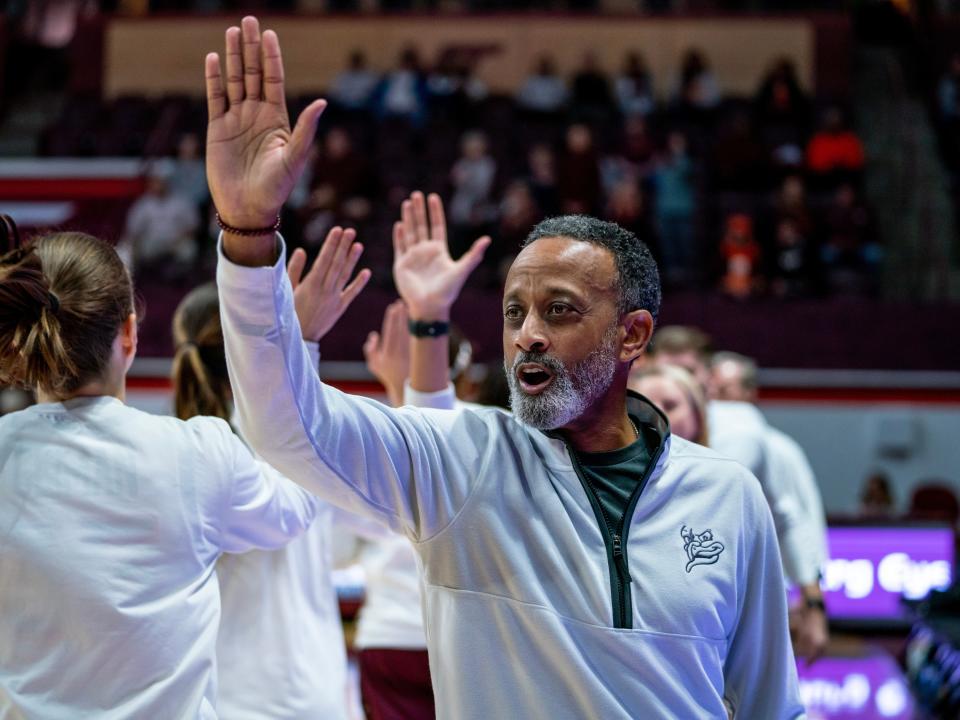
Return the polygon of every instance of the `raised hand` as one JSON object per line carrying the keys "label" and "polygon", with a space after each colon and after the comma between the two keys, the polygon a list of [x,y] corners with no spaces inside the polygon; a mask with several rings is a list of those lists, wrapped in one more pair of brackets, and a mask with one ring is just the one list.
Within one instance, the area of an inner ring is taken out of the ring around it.
{"label": "raised hand", "polygon": [[403,403],[403,388],[410,372],[410,337],[408,331],[408,314],[403,302],[399,300],[389,304],[385,312],[380,333],[372,330],[363,347],[363,351],[367,366],[370,371],[385,388],[392,404],[397,407]]}
{"label": "raised hand", "polygon": [[296,312],[304,339],[317,342],[331,329],[369,281],[371,274],[370,269],[363,269],[349,282],[363,249],[361,243],[355,242],[355,230],[336,227],[330,230],[310,271],[303,277],[307,257],[304,250],[299,248],[291,255],[287,270],[293,287]]}
{"label": "raised hand", "polygon": [[395,283],[412,319],[428,321],[448,319],[450,308],[458,296],[469,274],[478,266],[491,240],[486,236],[479,238],[462,257],[455,261],[450,256],[442,201],[437,194],[431,194],[426,201],[422,192],[416,192],[402,204],[400,221],[394,224],[393,239],[395,255],[393,269]]}
{"label": "raised hand", "polygon": [[271,226],[303,170],[319,118],[327,103],[317,99],[303,111],[291,132],[284,94],[284,75],[278,37],[271,29],[261,35],[258,20],[249,16],[242,19],[242,28],[232,27],[226,31],[226,85],[221,69],[220,59],[216,53],[207,54],[205,61],[206,87],[209,117],[206,164],[207,178],[214,204],[224,222],[240,229],[259,229]]}

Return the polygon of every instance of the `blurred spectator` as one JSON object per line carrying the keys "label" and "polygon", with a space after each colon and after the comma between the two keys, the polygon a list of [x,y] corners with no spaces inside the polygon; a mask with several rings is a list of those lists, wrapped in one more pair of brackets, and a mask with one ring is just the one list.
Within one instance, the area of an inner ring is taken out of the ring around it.
{"label": "blurred spectator", "polygon": [[663,273],[666,284],[687,284],[692,280],[695,272],[696,254],[694,228],[694,218],[696,210],[693,162],[688,154],[686,139],[682,133],[674,131],[668,137],[667,152],[660,160],[655,171],[657,225],[663,262]]}
{"label": "blurred spectator", "polygon": [[713,144],[712,155],[713,180],[717,188],[728,191],[749,192],[761,189],[767,181],[766,151],[758,139],[751,124],[749,115],[744,111],[735,112],[730,121],[720,128]]}
{"label": "blurred spectator", "polygon": [[814,230],[814,221],[807,199],[806,187],[803,178],[797,174],[792,174],[785,177],[781,185],[780,190],[773,202],[773,226],[777,225],[784,220],[792,221],[800,233],[810,237]]}
{"label": "blurred spectator", "polygon": [[651,75],[642,56],[636,52],[626,55],[623,71],[615,78],[614,87],[618,105],[621,113],[626,117],[645,116],[654,110],[655,104]]}
{"label": "blurred spectator", "polygon": [[859,178],[865,162],[863,146],[858,136],[845,126],[843,114],[838,107],[832,107],[825,111],[821,130],[814,134],[807,146],[806,155],[807,168],[821,187],[833,187],[840,182],[855,180]]}
{"label": "blurred spectator", "polygon": [[960,504],[955,493],[946,480],[934,479],[929,479],[920,482],[912,491],[908,515],[909,519],[933,522],[943,522],[955,528],[960,517]]}
{"label": "blurred spectator", "polygon": [[942,118],[949,122],[960,120],[960,52],[955,52],[951,57],[946,71],[939,81],[938,92],[939,108]]}
{"label": "blurred spectator", "polygon": [[490,260],[498,264],[505,259],[514,257],[519,250],[521,243],[526,237],[532,227],[543,217],[528,183],[521,180],[515,180],[506,187],[499,209],[499,224],[494,244],[485,254],[485,262]]}
{"label": "blurred spectator", "polygon": [[753,223],[749,215],[737,213],[727,217],[725,233],[720,249],[725,268],[721,283],[722,290],[733,298],[742,300],[751,297],[757,289],[757,273],[762,251],[753,236]]}
{"label": "blurred spectator", "polygon": [[196,133],[188,132],[181,137],[178,143],[175,164],[170,180],[170,190],[172,194],[188,197],[200,210],[205,207],[209,199],[209,191],[205,171],[205,167],[200,140]]}
{"label": "blurred spectator", "polygon": [[616,184],[610,191],[604,215],[606,219],[616,223],[632,232],[650,248],[655,258],[659,261],[660,253],[654,235],[647,201],[638,181],[629,177]]}
{"label": "blurred spectator", "polygon": [[598,117],[606,117],[609,113],[613,106],[609,80],[600,67],[596,53],[589,51],[584,54],[582,65],[572,79],[572,108],[575,112]]}
{"label": "blurred spectator", "polygon": [[145,194],[135,201],[128,212],[124,234],[118,248],[135,276],[170,281],[185,280],[192,268],[198,252],[194,239],[200,220],[197,209],[189,197],[173,193],[169,184],[175,168],[170,161],[159,161],[149,168]]}
{"label": "blurred spectator", "polygon": [[313,166],[312,188],[310,202],[313,208],[329,209],[340,219],[357,222],[366,218],[371,212],[371,203],[376,188],[368,159],[356,151],[350,135],[343,127],[332,127],[323,139],[322,148]]}
{"label": "blurred spectator", "polygon": [[329,97],[343,108],[350,110],[364,110],[369,107],[373,94],[380,80],[379,76],[368,68],[365,54],[359,50],[355,50],[350,55],[347,68],[336,75],[328,92]]}
{"label": "blurred spectator", "polygon": [[569,214],[596,214],[600,211],[602,186],[598,159],[591,130],[585,124],[573,124],[567,129],[564,154],[561,159],[558,177],[558,187],[561,213]]}
{"label": "blurred spectator", "polygon": [[645,177],[651,172],[656,153],[656,148],[648,130],[646,121],[643,116],[634,115],[626,119],[624,126],[624,140],[621,149],[621,156],[633,166],[635,172],[638,177]]}
{"label": "blurred spectator", "polygon": [[545,56],[539,59],[534,73],[527,78],[518,93],[516,99],[519,106],[524,109],[540,113],[556,113],[563,109],[567,102],[568,96],[567,88],[563,80],[557,75],[555,65],[551,58]]}
{"label": "blurred spectator", "polygon": [[431,114],[434,118],[440,117],[447,118],[461,125],[469,124],[473,118],[469,115],[469,106],[484,99],[488,93],[486,85],[472,74],[472,65],[462,52],[448,49],[441,54],[434,69],[427,77],[426,86],[430,98]]}
{"label": "blurred spectator", "polygon": [[406,119],[414,125],[420,125],[426,118],[426,83],[417,51],[409,46],[401,52],[396,68],[382,80],[378,89],[376,105],[380,116]]}
{"label": "blurred spectator", "polygon": [[868,476],[864,483],[860,495],[859,515],[866,519],[893,519],[895,515],[895,501],[892,493],[890,481],[885,473],[878,471]]}
{"label": "blurred spectator", "polygon": [[876,229],[872,215],[867,207],[859,198],[854,186],[845,182],[836,191],[831,205],[827,211],[825,221],[825,236],[821,251],[821,258],[830,288],[836,291],[868,291],[873,289],[882,259],[882,249],[877,239]]}
{"label": "blurred spectator", "polygon": [[814,260],[812,243],[792,218],[782,218],[776,226],[770,273],[771,290],[775,296],[782,298],[793,298],[808,295],[812,282]]}
{"label": "blurred spectator", "polygon": [[528,154],[528,164],[529,172],[528,183],[532,194],[542,216],[551,216],[560,213],[560,205],[557,181],[556,159],[553,151],[549,145],[540,143],[532,146]]}
{"label": "blurred spectator", "polygon": [[785,131],[794,130],[797,137],[807,125],[809,116],[809,100],[800,85],[796,75],[796,69],[791,60],[785,58],[778,61],[764,78],[756,94],[754,101],[758,119],[763,126],[774,126]]}
{"label": "blurred spectator", "polygon": [[453,188],[453,196],[449,205],[449,216],[454,232],[454,255],[459,256],[476,239],[476,235],[484,233],[495,216],[495,208],[491,197],[496,171],[496,163],[489,154],[487,140],[482,132],[472,131],[464,134],[461,140],[461,155],[452,168],[450,177]]}
{"label": "blurred spectator", "polygon": [[679,78],[675,84],[673,95],[675,103],[682,108],[697,111],[710,110],[714,108],[720,103],[721,95],[719,85],[705,58],[699,50],[692,49],[687,51],[683,59]]}

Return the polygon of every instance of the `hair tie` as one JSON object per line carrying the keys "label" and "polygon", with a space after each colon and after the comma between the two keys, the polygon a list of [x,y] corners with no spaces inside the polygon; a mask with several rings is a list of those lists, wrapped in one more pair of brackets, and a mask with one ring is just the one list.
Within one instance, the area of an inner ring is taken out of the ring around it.
{"label": "hair tie", "polygon": [[51,291],[48,291],[48,302],[49,300],[48,308],[54,315],[58,315],[60,308],[60,303],[59,299],[57,295]]}
{"label": "hair tie", "polygon": [[191,350],[191,349],[199,351],[199,347],[193,340],[188,340],[183,342],[178,346],[178,350]]}

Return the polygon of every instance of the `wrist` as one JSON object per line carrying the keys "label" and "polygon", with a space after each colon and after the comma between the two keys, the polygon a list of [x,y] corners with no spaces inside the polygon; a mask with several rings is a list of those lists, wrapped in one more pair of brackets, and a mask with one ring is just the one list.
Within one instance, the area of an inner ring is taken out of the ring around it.
{"label": "wrist", "polygon": [[411,321],[426,322],[426,323],[435,322],[450,322],[450,308],[438,306],[434,307],[428,306],[416,306],[408,305],[408,316]]}

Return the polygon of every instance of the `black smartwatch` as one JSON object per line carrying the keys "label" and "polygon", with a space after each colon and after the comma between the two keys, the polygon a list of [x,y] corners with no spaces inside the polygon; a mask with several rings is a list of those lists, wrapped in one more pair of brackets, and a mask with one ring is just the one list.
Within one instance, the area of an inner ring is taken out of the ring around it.
{"label": "black smartwatch", "polygon": [[449,334],[449,322],[442,321],[428,322],[411,319],[408,322],[408,328],[411,335],[420,338],[434,338]]}
{"label": "black smartwatch", "polygon": [[825,614],[826,609],[824,601],[820,598],[804,598],[804,604],[807,609],[816,609]]}

